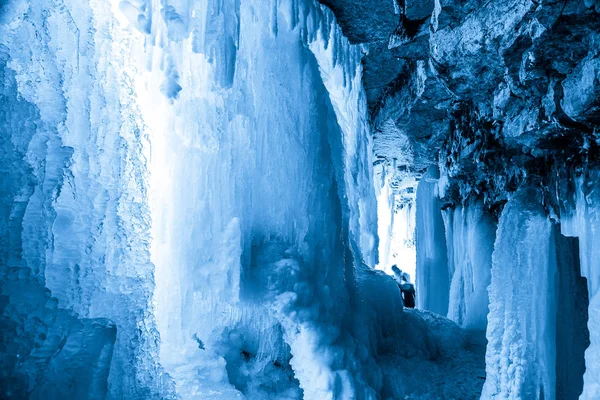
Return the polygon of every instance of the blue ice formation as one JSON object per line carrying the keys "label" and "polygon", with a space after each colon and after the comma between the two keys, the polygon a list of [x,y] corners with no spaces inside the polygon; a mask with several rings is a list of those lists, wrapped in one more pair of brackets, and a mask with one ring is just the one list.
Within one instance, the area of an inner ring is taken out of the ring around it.
{"label": "blue ice formation", "polygon": [[10,398],[167,398],[177,396],[184,398],[238,398],[245,393],[249,398],[375,396],[381,385],[381,375],[372,358],[373,333],[350,316],[359,303],[358,272],[375,259],[375,200],[372,183],[371,139],[367,127],[360,64],[363,48],[347,44],[329,10],[311,2],[282,2],[278,5],[214,1],[184,6],[176,2],[159,6],[142,1],[102,2],[13,2],[2,7],[1,42],[3,92],[2,105],[2,298],[4,335],[2,388]]}
{"label": "blue ice formation", "polygon": [[[574,69],[559,61],[551,65],[560,71],[536,106],[523,86],[540,88],[535,51],[510,58],[508,54],[549,35],[553,28],[542,24],[538,1],[515,4],[435,1],[365,2],[345,0],[312,0],[8,0],[0,4],[0,398],[17,399],[424,399],[595,399],[600,397],[599,279],[599,177],[593,163],[596,130],[588,131],[576,157],[587,157],[583,165],[542,173],[548,150],[569,153],[554,143],[539,141],[532,132],[543,124],[566,124],[575,132],[597,115],[598,54],[582,52]],[[398,284],[386,273],[395,263],[416,277],[417,309],[404,309]],[[563,7],[567,25],[593,26],[598,6],[589,1]],[[395,79],[377,88],[370,82],[394,75]],[[519,39],[509,40],[506,31],[518,31]],[[500,70],[507,82],[491,79]],[[484,55],[492,66],[481,66]],[[381,18],[383,26],[368,25]],[[502,58],[506,68],[493,64]]]}

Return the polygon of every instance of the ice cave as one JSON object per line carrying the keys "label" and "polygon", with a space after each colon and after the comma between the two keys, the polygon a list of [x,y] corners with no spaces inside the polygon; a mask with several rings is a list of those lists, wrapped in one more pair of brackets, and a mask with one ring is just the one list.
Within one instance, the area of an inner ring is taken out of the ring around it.
{"label": "ice cave", "polygon": [[600,400],[600,0],[0,0],[0,399],[363,400]]}

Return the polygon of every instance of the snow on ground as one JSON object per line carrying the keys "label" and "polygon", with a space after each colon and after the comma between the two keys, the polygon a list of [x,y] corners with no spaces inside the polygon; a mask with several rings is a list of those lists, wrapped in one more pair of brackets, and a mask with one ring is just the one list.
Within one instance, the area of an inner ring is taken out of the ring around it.
{"label": "snow on ground", "polygon": [[[485,379],[485,332],[478,330],[464,330],[448,319],[427,311],[404,309],[404,324],[407,336],[387,352],[378,356],[377,361],[383,371],[384,381],[382,396],[384,400],[400,399],[423,400],[463,400],[478,399]],[[425,341],[425,350],[417,351],[422,345],[414,341]]]}

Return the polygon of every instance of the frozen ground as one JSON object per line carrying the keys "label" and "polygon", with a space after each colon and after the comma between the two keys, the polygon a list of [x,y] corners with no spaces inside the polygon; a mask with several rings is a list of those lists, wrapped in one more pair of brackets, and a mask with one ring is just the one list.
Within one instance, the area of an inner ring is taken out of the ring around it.
{"label": "frozen ground", "polygon": [[382,399],[447,400],[462,400],[479,399],[485,379],[485,332],[464,330],[455,325],[452,321],[430,312],[418,310],[405,310],[404,322],[410,326],[425,326],[427,331],[415,333],[426,335],[428,342],[427,353],[415,353],[409,345],[410,341],[398,341],[396,345],[383,354],[378,355],[377,360],[383,371],[384,381]]}

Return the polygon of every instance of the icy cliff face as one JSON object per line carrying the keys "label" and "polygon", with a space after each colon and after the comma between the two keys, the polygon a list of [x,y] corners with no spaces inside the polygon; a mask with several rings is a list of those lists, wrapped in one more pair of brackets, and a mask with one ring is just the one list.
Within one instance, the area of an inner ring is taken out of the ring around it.
{"label": "icy cliff face", "polygon": [[[353,399],[423,397],[476,398],[483,384],[483,331],[488,339],[484,398],[600,398],[600,299],[598,163],[600,3],[589,0],[568,2],[508,1],[384,1],[322,0],[331,10],[315,1],[163,0],[11,0],[0,4],[0,389],[7,398],[146,398]],[[396,262],[406,271],[415,263],[419,310],[403,311],[398,285],[382,272]]]}
{"label": "icy cliff face", "polygon": [[449,208],[443,211],[446,234],[446,242],[448,253],[448,269],[451,281],[448,306],[448,318],[469,329],[485,330],[487,322],[488,308],[488,287],[491,281],[492,255],[496,233],[496,223],[486,212],[482,200],[453,208]]}
{"label": "icy cliff face", "polygon": [[[600,171],[596,170],[586,171],[580,176],[569,182],[571,190],[566,191],[561,210],[561,228],[563,235],[578,238],[579,248],[579,259],[581,276],[587,278],[587,288],[579,288],[580,296],[589,299],[588,319],[589,339],[590,343],[585,352],[585,366],[583,398],[592,398],[600,396],[600,369],[595,361],[600,353],[600,343],[598,339],[600,323],[600,298],[598,285],[600,276],[600,268],[596,254],[599,245],[598,226],[599,221],[598,208],[600,199],[598,191],[598,183],[600,179]],[[582,341],[588,341],[587,337]]]}

